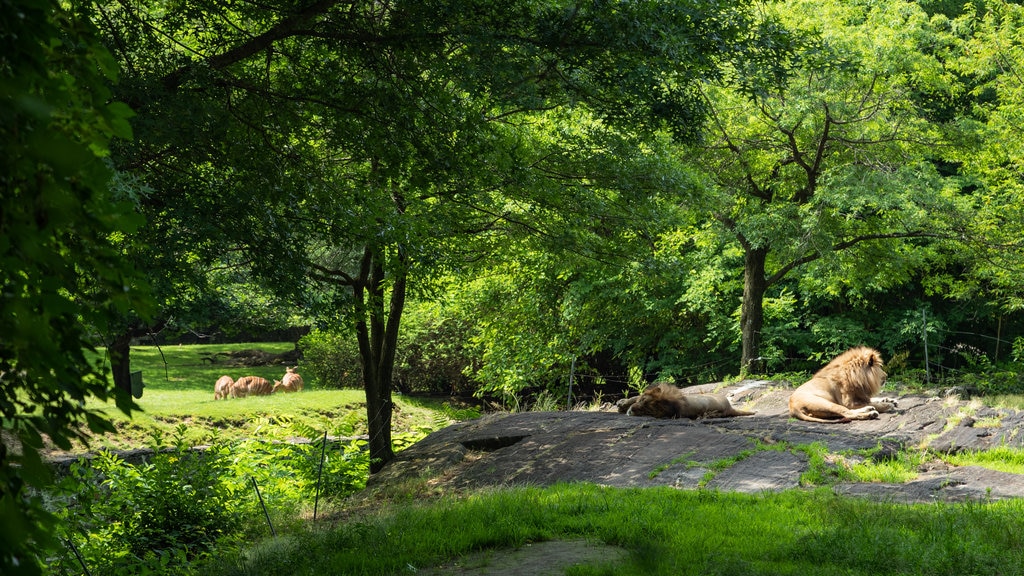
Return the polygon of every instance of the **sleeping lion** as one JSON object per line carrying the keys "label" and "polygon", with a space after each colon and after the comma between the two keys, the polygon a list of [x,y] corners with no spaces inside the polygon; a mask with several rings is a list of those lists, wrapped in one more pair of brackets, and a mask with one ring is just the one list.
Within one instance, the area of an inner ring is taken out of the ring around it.
{"label": "sleeping lion", "polygon": [[872,397],[879,392],[887,377],[882,369],[883,363],[879,352],[869,347],[855,347],[838,356],[793,392],[789,400],[789,411],[792,416],[805,421],[827,423],[845,422],[878,418],[879,413],[888,412],[897,407],[897,401],[893,398]]}
{"label": "sleeping lion", "polygon": [[751,415],[756,413],[736,409],[725,395],[717,394],[688,394],[670,383],[659,383],[649,387],[640,395],[617,402],[619,412],[635,416],[652,416],[656,418],[687,418],[691,419]]}

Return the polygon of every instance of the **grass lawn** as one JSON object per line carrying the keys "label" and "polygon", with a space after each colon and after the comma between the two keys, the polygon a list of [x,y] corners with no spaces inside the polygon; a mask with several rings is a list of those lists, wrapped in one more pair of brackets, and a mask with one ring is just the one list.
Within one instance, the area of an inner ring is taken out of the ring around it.
{"label": "grass lawn", "polygon": [[[292,343],[249,343],[245,344],[162,346],[162,352],[156,346],[132,346],[131,351],[132,371],[141,370],[145,386],[142,397],[136,400],[142,412],[133,412],[130,419],[112,404],[91,400],[89,406],[107,415],[117,427],[117,433],[95,438],[90,447],[121,448],[137,447],[149,444],[155,434],[168,436],[180,429],[189,444],[204,444],[247,437],[282,438],[292,436],[318,436],[326,431],[333,436],[350,436],[366,434],[365,394],[362,390],[324,389],[307,376],[304,390],[297,393],[218,400],[213,399],[214,382],[224,373],[236,378],[249,375],[260,376],[272,380],[281,378],[285,372],[283,366],[236,367],[226,365],[223,360],[211,364],[202,359],[216,353],[256,348],[273,354],[292,350]],[[393,423],[394,434],[399,437],[404,434],[416,436],[453,422],[443,415],[442,401],[396,396]]]}
{"label": "grass lawn", "polygon": [[[411,574],[439,565],[454,566],[467,554],[527,546],[531,542],[580,539],[620,547],[627,552],[622,562],[576,566],[567,575],[835,575],[919,574],[952,575],[1024,574],[1024,502],[1014,500],[984,504],[897,505],[835,496],[828,489],[756,495],[678,490],[667,488],[615,489],[583,484],[568,484],[544,488],[510,488],[427,500],[407,499],[354,518],[332,528],[282,536],[219,558],[201,570],[205,573],[229,575],[256,574]],[[485,574],[517,574],[513,566],[509,570]],[[440,573],[462,573],[457,567]],[[485,554],[479,568],[488,568]]]}
{"label": "grass lawn", "polygon": [[286,373],[283,366],[238,367],[228,366],[221,355],[214,364],[203,359],[213,355],[251,349],[256,349],[271,353],[282,353],[293,349],[293,344],[287,343],[253,343],[208,345],[152,346],[132,346],[130,356],[133,371],[142,369],[145,386],[144,395],[156,390],[191,391],[208,391],[211,400],[213,396],[213,385],[220,376],[226,374],[236,379],[243,376],[260,376],[270,380],[279,379]]}

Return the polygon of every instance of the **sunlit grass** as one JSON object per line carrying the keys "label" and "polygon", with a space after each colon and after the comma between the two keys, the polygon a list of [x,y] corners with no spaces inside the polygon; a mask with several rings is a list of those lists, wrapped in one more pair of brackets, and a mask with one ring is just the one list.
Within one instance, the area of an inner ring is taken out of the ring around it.
{"label": "sunlit grass", "polygon": [[877,461],[869,458],[855,464],[850,469],[849,479],[856,482],[877,483],[905,483],[918,478],[920,466],[930,459],[932,455],[925,451],[903,451],[899,452],[894,458]]}
{"label": "sunlit grass", "polygon": [[[257,349],[274,354],[286,352],[294,348],[293,343],[259,343],[165,346],[132,346],[130,352],[131,370],[142,370],[145,385],[144,394],[154,390],[209,390],[212,399],[213,385],[221,375],[229,375],[236,379],[243,376],[260,376],[269,380],[280,379],[285,373],[285,366],[236,367],[227,365],[224,358],[219,356],[213,364],[203,359],[220,352],[229,352],[251,349]],[[317,383],[309,382],[310,387],[315,387]],[[105,350],[100,348],[99,353],[104,354]]]}
{"label": "sunlit grass", "polygon": [[965,451],[954,454],[947,454],[942,456],[943,460],[955,466],[977,466],[1003,472],[1018,474],[1024,474],[1024,450],[1006,446],[1001,446],[983,451]]}
{"label": "sunlit grass", "polygon": [[985,405],[997,408],[1004,408],[1016,410],[1024,410],[1024,395],[1018,394],[996,394],[992,395],[988,395],[982,398]]}
{"label": "sunlit grass", "polygon": [[[250,343],[242,344],[176,346],[140,346],[131,348],[131,369],[143,371],[143,395],[135,401],[141,410],[127,416],[111,403],[90,399],[86,407],[104,413],[117,427],[116,433],[93,438],[89,446],[76,446],[77,451],[102,447],[120,449],[148,445],[155,437],[175,434],[179,424],[186,424],[185,440],[191,444],[205,444],[255,437],[283,438],[326,433],[332,436],[353,436],[366,434],[365,393],[361,390],[319,388],[310,378],[302,392],[213,400],[213,389],[216,379],[225,374],[236,378],[249,375],[261,376],[269,380],[280,379],[285,372],[284,366],[232,367],[221,361],[212,365],[201,359],[216,353],[256,348],[273,354],[292,350],[292,343]],[[453,421],[439,414],[442,402],[425,399],[406,399],[396,395],[392,423],[394,434],[419,436]]]}
{"label": "sunlit grass", "polygon": [[835,496],[826,490],[753,495],[662,488],[612,489],[582,483],[549,487],[480,492],[425,501],[407,500],[376,512],[354,517],[331,529],[299,533],[220,558],[209,574],[410,574],[475,552],[513,548],[544,540],[579,539],[621,547],[629,553],[620,564],[579,566],[568,573],[616,575],[652,574],[847,575],[906,574],[958,575],[1013,574],[1024,570],[1024,532],[1021,525],[1024,503],[1018,500],[981,504],[898,505]]}

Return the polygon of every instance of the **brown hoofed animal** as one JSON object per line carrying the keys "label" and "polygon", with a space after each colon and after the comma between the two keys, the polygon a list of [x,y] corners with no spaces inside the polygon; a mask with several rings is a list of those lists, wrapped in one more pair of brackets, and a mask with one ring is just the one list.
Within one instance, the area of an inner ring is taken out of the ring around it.
{"label": "brown hoofed animal", "polygon": [[234,383],[233,379],[227,375],[223,375],[215,382],[215,392],[214,399],[216,400],[228,398],[231,393],[232,386]]}
{"label": "brown hoofed animal", "polygon": [[658,418],[687,418],[694,419],[704,417],[708,418],[752,415],[756,412],[740,410],[734,407],[726,396],[721,394],[687,394],[672,384],[658,383],[647,388],[641,395],[620,401],[618,405],[619,412],[635,416],[652,416]]}
{"label": "brown hoofed animal", "polygon": [[242,398],[248,395],[248,377],[243,377],[233,382],[230,388],[230,396],[233,398]]}
{"label": "brown hoofed animal", "polygon": [[286,367],[286,373],[280,381],[276,380],[275,379],[272,391],[275,393],[279,391],[288,392],[297,392],[302,390],[304,383],[301,375],[295,372],[295,367]]}
{"label": "brown hoofed animal", "polygon": [[239,379],[236,383],[244,381],[247,391],[247,395],[251,396],[270,395],[272,392],[272,386],[271,382],[264,378],[255,376],[247,376]]}
{"label": "brown hoofed animal", "polygon": [[789,409],[792,416],[805,421],[826,423],[845,422],[878,418],[880,412],[888,412],[897,407],[897,399],[874,397],[881,389],[887,377],[880,353],[869,347],[855,347],[838,356],[793,392],[789,400]]}

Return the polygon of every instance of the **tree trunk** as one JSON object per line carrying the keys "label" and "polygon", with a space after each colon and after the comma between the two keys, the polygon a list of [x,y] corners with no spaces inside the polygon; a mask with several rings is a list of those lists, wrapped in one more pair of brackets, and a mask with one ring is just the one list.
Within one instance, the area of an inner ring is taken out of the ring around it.
{"label": "tree trunk", "polygon": [[115,336],[112,342],[109,343],[107,351],[109,356],[115,389],[119,390],[131,396],[130,344],[132,337],[132,330],[127,330],[122,333]]}
{"label": "tree trunk", "polygon": [[354,286],[357,314],[356,330],[363,370],[364,387],[366,391],[370,457],[370,473],[376,473],[394,458],[392,446],[391,426],[393,410],[391,390],[400,321],[405,302],[406,282],[404,265],[396,266],[386,314],[384,282],[385,278],[384,255],[371,247],[367,247],[364,252],[359,282]]}
{"label": "tree trunk", "polygon": [[763,319],[763,302],[767,287],[767,279],[765,273],[765,265],[768,252],[768,247],[748,247],[745,252],[744,275],[744,288],[741,312],[741,338],[742,344],[741,375],[763,373],[764,365],[761,355]]}

